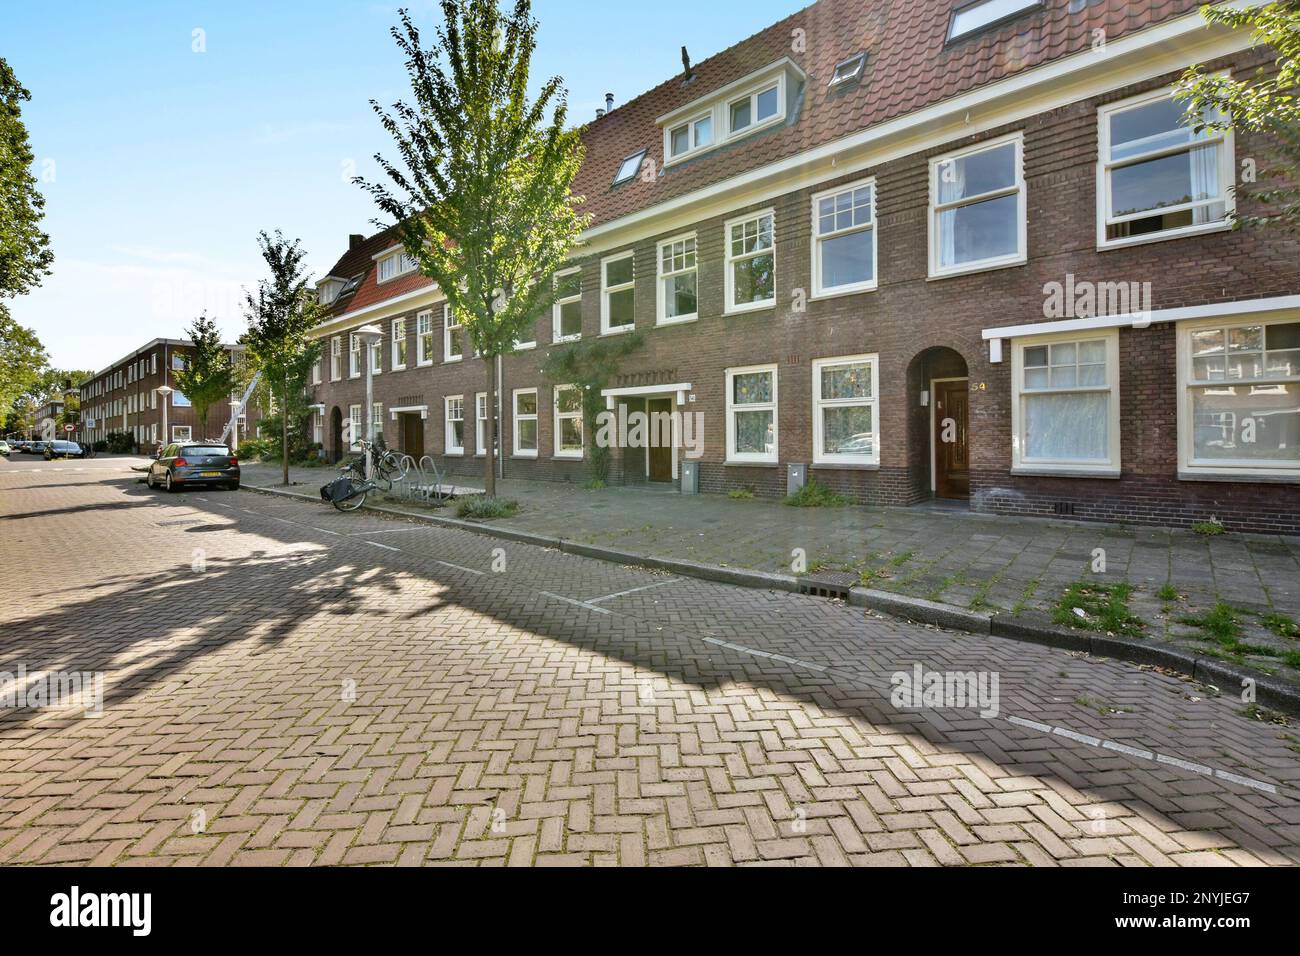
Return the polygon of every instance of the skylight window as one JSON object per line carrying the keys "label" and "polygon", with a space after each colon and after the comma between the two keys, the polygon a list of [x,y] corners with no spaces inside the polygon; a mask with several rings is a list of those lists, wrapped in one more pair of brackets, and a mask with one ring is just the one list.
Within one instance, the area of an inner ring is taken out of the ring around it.
{"label": "skylight window", "polygon": [[867,53],[862,52],[842,62],[836,66],[829,86],[833,87],[840,84],[850,82],[860,77],[864,67]]}
{"label": "skylight window", "polygon": [[953,15],[948,38],[951,41],[1001,22],[1032,8],[1041,6],[1041,0],[976,0],[957,9]]}
{"label": "skylight window", "polygon": [[641,166],[647,151],[643,149],[625,159],[620,166],[614,180],[613,185],[618,185],[635,177]]}

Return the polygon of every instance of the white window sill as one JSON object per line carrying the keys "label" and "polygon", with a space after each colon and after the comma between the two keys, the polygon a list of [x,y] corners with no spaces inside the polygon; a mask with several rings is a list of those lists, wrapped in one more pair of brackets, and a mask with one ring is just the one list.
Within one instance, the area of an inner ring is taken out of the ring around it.
{"label": "white window sill", "polygon": [[538,343],[534,342],[525,343],[521,343],[514,346],[514,351],[525,351],[535,349]]}
{"label": "white window sill", "polygon": [[443,363],[444,365],[451,364],[455,364],[463,361],[465,357],[461,356],[449,358],[444,359]]}
{"label": "white window sill", "polygon": [[581,340],[581,334],[576,335],[553,337],[552,344],[562,344],[576,342]]}
{"label": "white window sill", "polygon": [[1195,469],[1183,468],[1178,471],[1178,480],[1195,482],[1268,483],[1300,483],[1300,470],[1244,470],[1237,472],[1221,470],[1212,470],[1200,471]]}
{"label": "white window sill", "polygon": [[1145,235],[1115,240],[1099,240],[1097,250],[1101,252],[1197,236],[1231,231],[1232,225],[1228,220],[1204,225],[1193,226]]}
{"label": "white window sill", "polygon": [[831,299],[877,291],[879,287],[877,282],[873,282],[850,286],[841,287],[823,291],[817,291],[809,297],[809,301],[815,301]]}
{"label": "white window sill", "polygon": [[877,471],[881,468],[878,461],[864,461],[856,462],[844,460],[820,460],[814,459],[811,465],[814,469]]}
{"label": "white window sill", "polygon": [[404,364],[396,365],[390,368],[390,371],[404,371],[408,367]]}
{"label": "white window sill", "polygon": [[768,467],[772,468],[779,467],[780,461],[775,459],[747,460],[727,459],[723,465],[727,467]]}
{"label": "white window sill", "polygon": [[444,457],[464,457],[465,453],[463,449],[449,449],[444,452]]}
{"label": "white window sill", "polygon": [[624,334],[632,332],[636,329],[634,324],[615,328],[602,329],[601,336],[610,336]]}
{"label": "white window sill", "polygon": [[986,261],[932,272],[927,276],[927,281],[936,281],[949,278],[1027,265],[1027,256],[1019,255],[1014,258]]}
{"label": "white window sill", "polygon": [[417,361],[416,368],[429,367],[434,364],[432,360],[425,360],[423,361]]}
{"label": "white window sill", "polygon": [[1110,466],[1100,467],[1076,467],[1061,465],[1013,465],[1010,474],[1033,477],[1097,478],[1106,479],[1116,479],[1121,477],[1121,470]]}
{"label": "white window sill", "polygon": [[744,314],[761,311],[775,309],[775,299],[770,300],[763,300],[759,302],[747,304],[727,306],[724,310],[724,315],[729,315]]}
{"label": "white window sill", "polygon": [[562,460],[577,460],[579,461],[583,459],[583,452],[556,452],[553,457]]}
{"label": "white window sill", "polygon": [[689,324],[697,322],[699,318],[698,313],[686,316],[670,318],[659,318],[656,322],[656,327],[660,327]]}
{"label": "white window sill", "polygon": [[518,450],[512,453],[512,458],[534,460],[538,458],[538,451],[518,451]]}

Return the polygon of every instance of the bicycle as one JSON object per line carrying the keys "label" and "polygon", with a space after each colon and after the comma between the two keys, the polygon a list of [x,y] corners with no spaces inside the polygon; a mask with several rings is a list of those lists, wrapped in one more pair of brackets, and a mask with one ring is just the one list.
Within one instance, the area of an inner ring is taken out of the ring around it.
{"label": "bicycle", "polygon": [[364,506],[367,495],[372,491],[378,490],[378,485],[365,476],[364,454],[373,447],[369,442],[361,441],[363,455],[362,459],[352,459],[342,467],[340,478],[321,488],[322,498],[329,501],[340,512],[353,512]]}

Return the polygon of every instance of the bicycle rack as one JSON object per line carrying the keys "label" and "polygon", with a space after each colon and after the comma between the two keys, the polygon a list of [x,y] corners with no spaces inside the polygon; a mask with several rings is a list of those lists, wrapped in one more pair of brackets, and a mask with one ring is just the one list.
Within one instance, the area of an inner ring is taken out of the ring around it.
{"label": "bicycle rack", "polygon": [[399,468],[399,474],[393,478],[390,494],[403,499],[413,501],[418,500],[427,503],[431,501],[439,501],[443,498],[442,481],[443,477],[432,457],[425,454],[418,462],[410,455],[403,455]]}

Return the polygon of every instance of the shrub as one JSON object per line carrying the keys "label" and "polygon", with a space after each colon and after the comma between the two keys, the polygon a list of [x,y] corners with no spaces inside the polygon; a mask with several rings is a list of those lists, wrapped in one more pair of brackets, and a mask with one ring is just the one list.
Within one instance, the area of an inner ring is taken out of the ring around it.
{"label": "shrub", "polygon": [[236,452],[241,459],[249,461],[270,460],[278,460],[278,454],[281,443],[271,438],[251,438],[240,442]]}
{"label": "shrub", "polygon": [[799,491],[785,498],[784,503],[789,506],[798,507],[841,507],[851,504],[851,499],[833,492],[828,486],[815,480],[809,480]]}
{"label": "shrub", "polygon": [[1191,530],[1196,534],[1201,536],[1210,537],[1219,536],[1224,534],[1226,530],[1222,524],[1215,519],[1209,521],[1196,523],[1191,526]]}
{"label": "shrub", "polygon": [[134,439],[130,434],[119,432],[110,432],[105,438],[105,450],[111,454],[127,454],[133,452],[135,447]]}
{"label": "shrub", "polygon": [[730,491],[728,497],[734,500],[744,500],[754,498],[754,489],[747,487]]}
{"label": "shrub", "polygon": [[456,513],[458,517],[474,520],[489,520],[499,518],[513,517],[521,509],[516,501],[477,495],[459,499],[456,503]]}
{"label": "shrub", "polygon": [[597,491],[605,489],[607,485],[605,480],[598,478],[592,478],[583,483],[582,487],[586,490],[591,491]]}

